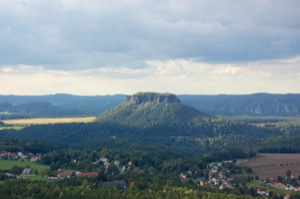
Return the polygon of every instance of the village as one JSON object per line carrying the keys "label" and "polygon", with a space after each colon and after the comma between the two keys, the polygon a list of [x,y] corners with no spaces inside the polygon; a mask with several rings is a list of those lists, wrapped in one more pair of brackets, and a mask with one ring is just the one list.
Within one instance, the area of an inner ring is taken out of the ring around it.
{"label": "village", "polygon": [[[185,172],[179,175],[180,180],[184,183],[189,181],[194,183],[201,187],[208,186],[206,187],[217,188],[221,190],[226,189],[234,189],[237,183],[240,183],[233,177],[228,176],[235,176],[231,173],[240,173],[242,168],[237,166],[231,161],[226,161],[224,162],[212,163],[207,166],[208,171],[208,175],[205,177],[200,177],[194,178],[190,177],[192,173],[191,171]],[[296,177],[292,175],[288,176],[284,175],[285,176],[274,176],[262,181],[263,186],[257,187],[256,192],[259,195],[264,196],[268,196],[272,189],[276,189],[290,191],[300,191],[300,176]]]}
{"label": "village", "polygon": [[[240,167],[236,162],[230,161],[225,161],[223,162],[211,163],[207,165],[207,168],[204,176],[196,177],[194,176],[192,171],[182,172],[179,176],[181,183],[191,182],[200,187],[205,187],[216,188],[221,190],[226,189],[234,189],[239,182],[235,179],[233,174],[243,173],[246,169],[250,173],[249,169]],[[277,189],[289,191],[300,191],[300,179],[292,175],[286,176],[273,176],[262,181],[264,185],[256,188],[256,193],[262,196],[269,196],[269,194],[273,189]],[[123,174],[129,172],[141,172],[142,170],[137,167],[131,162],[122,165],[119,160],[110,161],[106,157],[102,157],[90,163],[96,167],[101,167],[105,169],[104,174],[108,173],[110,168],[113,166],[115,174]],[[59,168],[53,173],[45,173],[42,177],[51,180],[58,180],[76,177],[98,177],[99,173],[95,171],[87,172],[86,171],[70,170]],[[37,153],[38,154],[19,152],[12,152],[0,151],[0,159],[7,160],[11,160],[29,162],[39,162],[45,154]],[[3,174],[8,178],[16,177],[19,178],[25,178],[33,173],[31,168],[24,168],[20,175],[17,176],[7,172]],[[123,180],[115,180],[102,183],[108,186],[117,186],[127,190],[128,184]],[[75,158],[72,163],[78,163]]]}

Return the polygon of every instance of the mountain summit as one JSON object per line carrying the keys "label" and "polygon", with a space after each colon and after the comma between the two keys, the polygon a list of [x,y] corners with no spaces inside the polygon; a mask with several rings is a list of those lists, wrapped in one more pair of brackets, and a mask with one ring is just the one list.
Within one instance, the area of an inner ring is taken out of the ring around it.
{"label": "mountain summit", "polygon": [[141,92],[130,96],[126,96],[126,101],[138,105],[143,103],[152,102],[160,104],[161,103],[180,103],[180,101],[178,97],[176,95],[167,93],[162,94],[158,93],[147,92],[143,93]]}
{"label": "mountain summit", "polygon": [[96,121],[115,126],[123,126],[120,130],[125,132],[128,127],[131,129],[126,131],[130,134],[136,132],[137,134],[144,134],[154,136],[160,135],[169,136],[186,136],[209,137],[221,136],[224,139],[243,139],[257,136],[259,134],[261,136],[267,136],[268,133],[262,134],[260,133],[264,130],[254,126],[249,126],[242,123],[232,122],[213,117],[210,116],[194,108],[188,106],[181,103],[177,96],[172,94],[150,93],[138,93],[131,96],[127,96],[124,102],[116,107],[101,114],[97,117]]}
{"label": "mountain summit", "polygon": [[154,129],[163,129],[166,131],[172,132],[189,129],[189,132],[192,124],[196,121],[201,121],[205,118],[209,118],[208,115],[194,108],[186,106],[180,102],[176,95],[172,94],[150,93],[138,93],[131,96],[127,96],[124,102],[118,106],[99,115],[96,120],[100,122],[106,122],[114,124],[123,125],[130,127],[152,131],[154,127]]}

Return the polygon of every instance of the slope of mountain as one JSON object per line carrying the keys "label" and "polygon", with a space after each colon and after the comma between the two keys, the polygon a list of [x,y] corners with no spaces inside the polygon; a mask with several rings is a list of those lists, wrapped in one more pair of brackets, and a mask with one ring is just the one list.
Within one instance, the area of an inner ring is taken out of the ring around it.
{"label": "slope of mountain", "polygon": [[234,122],[212,117],[194,108],[182,104],[179,99],[174,95],[169,94],[147,93],[139,93],[132,96],[127,96],[125,102],[114,108],[101,114],[97,117],[96,121],[124,126],[137,129],[143,134],[148,135],[184,136],[213,137],[218,136],[225,137],[230,135],[234,135],[240,137],[248,136],[253,138],[258,135],[263,136],[261,137],[268,136],[270,132],[260,135],[262,131],[267,131],[263,129],[252,126],[249,126],[239,122]]}
{"label": "slope of mountain", "polygon": [[116,123],[122,125],[136,127],[144,129],[151,127],[164,127],[175,128],[173,127],[181,128],[190,124],[191,122],[196,120],[201,121],[205,119],[208,120],[209,116],[192,107],[189,107],[181,103],[179,99],[175,95],[169,94],[147,93],[139,93],[132,96],[127,96],[125,102],[116,107],[101,114],[97,117],[97,121],[100,122]]}

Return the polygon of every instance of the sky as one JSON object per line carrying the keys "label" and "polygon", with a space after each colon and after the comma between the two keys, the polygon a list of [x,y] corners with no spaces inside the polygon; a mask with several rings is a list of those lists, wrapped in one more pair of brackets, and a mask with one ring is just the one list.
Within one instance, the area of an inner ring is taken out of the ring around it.
{"label": "sky", "polygon": [[165,92],[179,94],[246,94],[262,92],[273,93],[300,93],[300,0],[224,0],[220,1],[212,0],[68,0],[0,0],[0,94],[29,95],[39,95],[61,93],[85,95],[130,94],[143,91]]}

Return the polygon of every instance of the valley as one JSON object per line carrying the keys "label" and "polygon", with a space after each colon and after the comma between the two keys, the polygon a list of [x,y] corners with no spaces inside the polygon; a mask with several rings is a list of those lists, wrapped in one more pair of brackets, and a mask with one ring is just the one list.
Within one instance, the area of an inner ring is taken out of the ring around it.
{"label": "valley", "polygon": [[[271,192],[270,198],[279,197],[289,194],[298,198],[296,189],[290,190],[284,190],[289,185],[297,186],[300,173],[297,166],[300,150],[300,128],[298,116],[226,116],[218,117],[182,103],[181,99],[175,95],[162,93],[138,93],[134,95],[125,97],[124,101],[108,110],[104,110],[97,115],[86,117],[67,117],[55,118],[47,117],[7,119],[7,111],[2,116],[0,126],[0,153],[5,154],[12,153],[37,154],[42,154],[36,163],[48,169],[38,173],[29,181],[16,179],[5,173],[16,172],[7,167],[0,168],[0,193],[4,194],[13,186],[15,190],[20,186],[34,186],[42,191],[36,193],[44,196],[59,197],[60,193],[53,191],[57,185],[70,198],[77,190],[90,198],[95,198],[103,192],[111,194],[111,198],[127,197],[150,198],[174,198],[174,194],[184,198],[210,198],[247,198],[266,197]],[[280,188],[268,187],[263,180],[268,179],[273,176],[286,176],[287,170],[291,170],[294,178],[278,179],[285,186]],[[7,165],[14,164],[24,169],[19,160],[12,160],[10,156],[3,156],[0,164]],[[240,164],[238,159],[249,159]],[[73,185],[75,192],[68,191]],[[40,181],[42,177],[48,188]],[[26,164],[29,159],[24,159],[22,164]],[[27,167],[32,168],[29,161]],[[29,189],[27,194],[33,194]],[[25,192],[20,194],[26,197]],[[60,176],[67,173],[65,177]]]}

